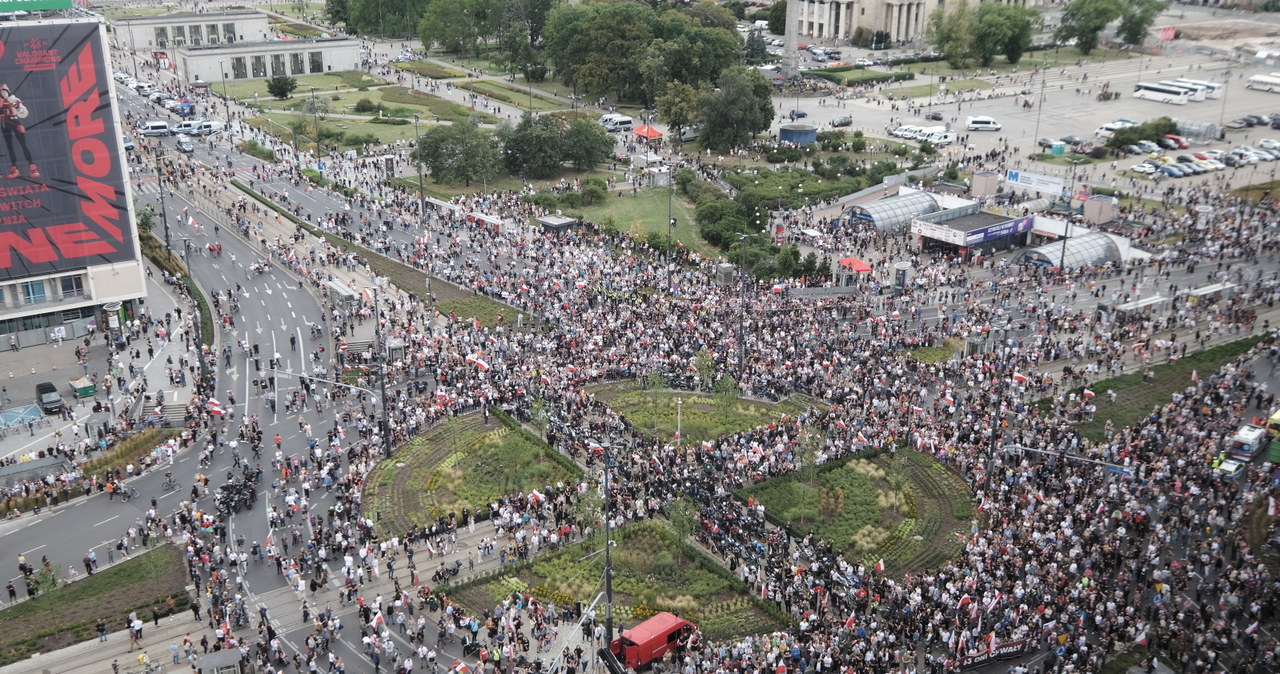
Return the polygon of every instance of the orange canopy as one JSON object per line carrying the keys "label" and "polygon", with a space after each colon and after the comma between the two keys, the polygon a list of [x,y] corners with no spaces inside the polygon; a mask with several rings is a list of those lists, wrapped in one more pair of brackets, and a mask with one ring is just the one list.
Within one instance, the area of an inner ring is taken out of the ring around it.
{"label": "orange canopy", "polygon": [[663,134],[649,125],[644,125],[632,131],[634,134],[643,138],[650,140],[661,138]]}
{"label": "orange canopy", "polygon": [[854,272],[864,273],[865,272],[871,272],[872,270],[871,266],[859,258],[847,257],[839,260],[840,265],[844,268]]}

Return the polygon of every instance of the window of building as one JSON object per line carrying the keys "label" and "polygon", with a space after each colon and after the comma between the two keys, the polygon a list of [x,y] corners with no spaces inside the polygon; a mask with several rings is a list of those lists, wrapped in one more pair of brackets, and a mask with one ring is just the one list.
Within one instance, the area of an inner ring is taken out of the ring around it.
{"label": "window of building", "polygon": [[280,76],[287,75],[285,64],[285,55],[281,54],[273,54],[271,57],[271,72],[272,76]]}
{"label": "window of building", "polygon": [[252,58],[252,73],[253,77],[258,78],[267,77],[266,64],[266,58],[262,55],[254,55]]}
{"label": "window of building", "polygon": [[248,78],[248,73],[245,58],[243,57],[233,57],[231,60],[232,79],[244,79]]}
{"label": "window of building", "polygon": [[206,36],[210,44],[215,44],[219,42],[220,38],[219,32],[220,33],[218,24],[209,24],[205,27],[206,31]]}
{"label": "window of building", "polygon": [[322,52],[309,52],[309,61],[310,73],[324,73],[323,57]]}
{"label": "window of building", "polygon": [[234,43],[236,40],[235,23],[224,23],[222,32],[223,38],[227,43]]}
{"label": "window of building", "polygon": [[37,281],[29,281],[21,283],[24,304],[32,304],[43,303],[46,299],[46,291],[45,284],[43,280]]}
{"label": "window of building", "polygon": [[60,278],[61,292],[63,296],[79,296],[84,294],[83,279],[80,275],[73,275],[71,276],[65,276]]}
{"label": "window of building", "polygon": [[166,47],[169,39],[168,31],[167,27],[158,27],[154,29],[155,33],[155,44],[159,47]]}
{"label": "window of building", "polygon": [[173,42],[175,46],[181,46],[185,45],[187,41],[186,36],[185,27],[181,26],[175,26],[173,34]]}
{"label": "window of building", "polygon": [[6,294],[3,286],[0,286],[0,307],[7,307],[5,299],[7,295]]}
{"label": "window of building", "polygon": [[290,57],[291,75],[299,75],[306,74],[304,59],[302,53],[292,53],[288,56]]}
{"label": "window of building", "polygon": [[192,44],[197,46],[203,44],[203,30],[201,25],[191,25],[188,30],[190,39]]}

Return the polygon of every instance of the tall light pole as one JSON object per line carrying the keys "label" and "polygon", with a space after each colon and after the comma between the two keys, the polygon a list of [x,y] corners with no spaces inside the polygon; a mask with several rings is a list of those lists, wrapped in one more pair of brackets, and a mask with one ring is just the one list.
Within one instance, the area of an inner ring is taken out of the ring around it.
{"label": "tall light pole", "polygon": [[1041,84],[1039,97],[1035,104],[1037,111],[1035,131],[1033,135],[1033,148],[1037,147],[1039,140],[1039,130],[1045,95],[1045,89],[1047,81],[1047,60],[1042,63],[1040,72]]}
{"label": "tall light pole", "polygon": [[747,297],[746,246],[745,240],[752,234],[738,233],[741,257],[740,266],[741,291],[740,306],[740,317],[738,329],[739,355],[739,379],[738,383],[740,390],[744,386],[745,368],[745,321]]}
{"label": "tall light pole", "polygon": [[376,353],[379,360],[379,389],[381,401],[382,415],[381,431],[384,457],[390,458],[392,451],[392,446],[386,389],[386,383],[387,355],[384,344],[383,336],[379,289],[376,285],[374,289],[375,331]]}
{"label": "tall light pole", "polygon": [[613,635],[613,606],[611,548],[611,518],[610,503],[611,499],[610,480],[610,464],[612,460],[611,447],[610,443],[605,442],[600,444],[603,451],[604,493],[604,501],[602,511],[604,515],[605,529],[605,593],[606,597],[605,648],[609,648],[611,644]]}
{"label": "tall light pole", "polygon": [[227,75],[225,69],[225,60],[219,60],[221,76],[222,76],[222,88],[224,103],[225,115],[227,119],[227,124],[230,125],[229,99],[227,89]]}
{"label": "tall light pole", "polygon": [[673,252],[673,235],[674,229],[677,223],[673,215],[672,207],[674,176],[674,165],[669,162],[667,167],[668,189],[668,213],[667,272],[668,294],[672,294],[674,290],[673,283],[673,269],[674,265]]}
{"label": "tall light pole", "polygon": [[165,243],[166,249],[172,253],[170,238],[170,230],[165,199],[166,184],[165,186],[163,168],[161,162],[161,156],[157,153],[155,156],[156,168],[160,197],[162,223],[164,228]]}
{"label": "tall light pole", "polygon": [[417,166],[419,189],[420,220],[425,224],[425,190],[420,148],[421,137],[419,131],[420,114],[414,112],[415,140],[414,154]]}

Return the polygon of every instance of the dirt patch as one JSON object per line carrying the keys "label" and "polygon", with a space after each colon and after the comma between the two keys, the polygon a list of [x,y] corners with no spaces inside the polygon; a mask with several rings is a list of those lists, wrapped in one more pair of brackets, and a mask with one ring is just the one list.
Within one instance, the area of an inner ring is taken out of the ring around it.
{"label": "dirt patch", "polygon": [[1197,41],[1206,41],[1242,39],[1263,37],[1280,36],[1280,26],[1244,20],[1223,20],[1177,26],[1184,40]]}

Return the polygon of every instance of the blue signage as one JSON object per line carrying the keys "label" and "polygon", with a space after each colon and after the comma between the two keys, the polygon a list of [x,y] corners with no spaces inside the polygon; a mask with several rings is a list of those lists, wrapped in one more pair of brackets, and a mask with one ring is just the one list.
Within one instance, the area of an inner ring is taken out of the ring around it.
{"label": "blue signage", "polygon": [[967,234],[965,240],[965,246],[972,246],[1014,234],[1024,233],[1032,229],[1034,222],[1034,216],[1026,216],[1003,222],[974,230]]}

